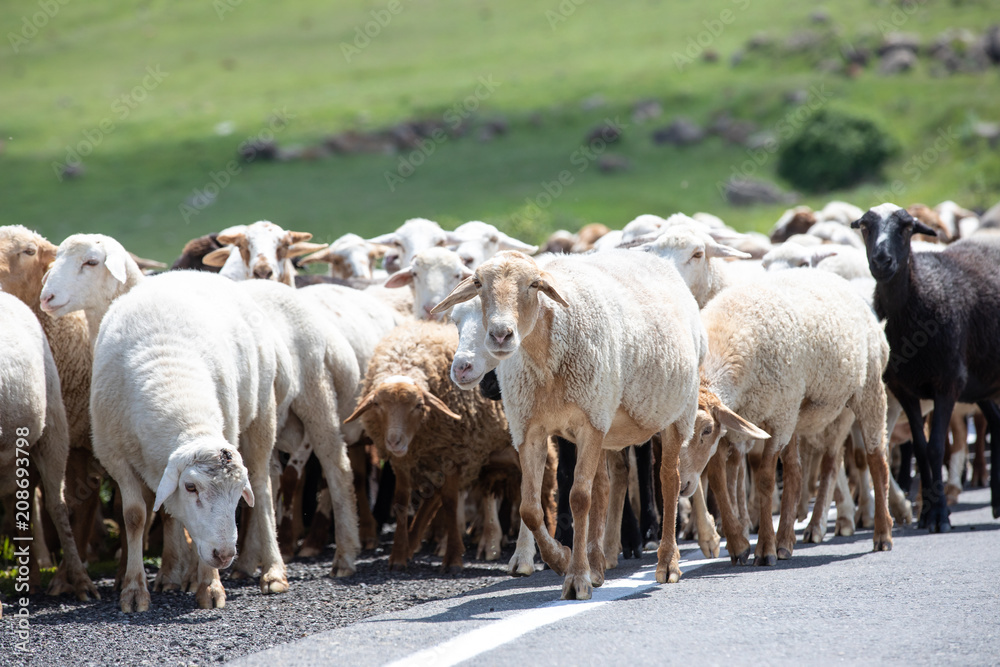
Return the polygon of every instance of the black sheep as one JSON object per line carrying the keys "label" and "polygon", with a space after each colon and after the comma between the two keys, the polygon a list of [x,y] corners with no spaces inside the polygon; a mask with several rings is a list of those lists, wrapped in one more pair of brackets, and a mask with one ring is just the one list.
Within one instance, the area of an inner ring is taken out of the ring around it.
{"label": "black sheep", "polygon": [[[934,231],[894,204],[884,204],[870,210],[851,227],[860,228],[865,239],[869,267],[876,282],[874,304],[877,315],[886,321],[886,335],[892,351],[884,377],[887,385],[901,403],[913,433],[913,445],[922,482],[923,500],[919,525],[937,533],[951,530],[941,471],[950,419],[955,402],[977,403],[987,418],[992,445],[991,489],[994,519],[1000,516],[1000,409],[994,401],[1000,396],[1000,242],[983,238],[958,241],[941,252],[911,252],[910,240],[913,233],[933,235]],[[929,440],[925,437],[919,399],[934,400],[933,420]]]}

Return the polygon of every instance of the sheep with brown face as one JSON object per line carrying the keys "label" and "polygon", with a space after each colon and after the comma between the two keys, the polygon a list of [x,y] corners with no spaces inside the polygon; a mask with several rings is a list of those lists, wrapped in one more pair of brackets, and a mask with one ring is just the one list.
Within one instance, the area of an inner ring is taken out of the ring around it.
{"label": "sheep with brown face", "polygon": [[223,247],[206,255],[202,260],[207,266],[225,267],[230,270],[226,277],[237,280],[256,279],[271,279],[294,287],[295,268],[292,264],[292,258],[322,250],[327,244],[308,243],[313,234],[306,232],[287,231],[270,221],[258,221],[241,229],[225,230],[217,236],[216,241],[223,246],[235,246],[239,251],[239,262],[232,261],[229,248]]}

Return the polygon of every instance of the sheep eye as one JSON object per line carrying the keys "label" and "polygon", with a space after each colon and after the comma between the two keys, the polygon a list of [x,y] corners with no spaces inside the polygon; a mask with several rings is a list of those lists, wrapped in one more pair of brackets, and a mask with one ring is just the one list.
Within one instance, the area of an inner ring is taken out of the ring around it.
{"label": "sheep eye", "polygon": [[188,492],[193,493],[197,492],[196,491],[196,485],[190,482],[186,482],[188,483],[185,483],[185,488]]}
{"label": "sheep eye", "polygon": [[94,259],[89,259],[84,262],[84,265],[94,267],[98,265],[98,260]]}
{"label": "sheep eye", "polygon": [[692,255],[692,259],[699,259],[703,257],[704,255],[703,251],[697,250],[699,251],[695,251]]}
{"label": "sheep eye", "polygon": [[480,289],[482,286],[481,282],[477,279],[473,280],[473,282],[476,289]]}
{"label": "sheep eye", "polygon": [[536,280],[529,285],[529,288],[534,289],[538,289],[540,286],[540,281]]}
{"label": "sheep eye", "polygon": [[713,430],[713,427],[709,426],[704,429],[702,434],[703,436],[707,436],[711,434]]}
{"label": "sheep eye", "polygon": [[37,253],[35,248],[28,248],[24,250],[24,254],[28,256],[33,256]]}

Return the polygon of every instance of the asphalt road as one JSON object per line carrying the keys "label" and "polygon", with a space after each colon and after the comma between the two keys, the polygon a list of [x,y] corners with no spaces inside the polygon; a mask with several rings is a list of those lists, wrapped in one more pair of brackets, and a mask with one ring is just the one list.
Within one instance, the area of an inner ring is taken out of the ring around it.
{"label": "asphalt road", "polygon": [[693,544],[682,545],[682,580],[671,586],[654,584],[655,554],[649,553],[639,561],[624,561],[590,602],[558,602],[562,579],[547,569],[525,579],[513,579],[465,594],[382,615],[241,658],[229,664],[250,667],[333,664],[362,665],[511,665],[619,664],[640,665],[685,664],[871,664],[995,665],[1000,663],[1000,579],[995,568],[1000,545],[1000,522],[991,519],[988,490],[965,491],[951,516],[955,529],[946,535],[931,535],[913,528],[895,528],[892,552],[872,553],[871,531],[862,530],[850,538],[828,537],[820,545],[798,545],[792,559],[771,568],[732,567],[727,558],[705,561]]}

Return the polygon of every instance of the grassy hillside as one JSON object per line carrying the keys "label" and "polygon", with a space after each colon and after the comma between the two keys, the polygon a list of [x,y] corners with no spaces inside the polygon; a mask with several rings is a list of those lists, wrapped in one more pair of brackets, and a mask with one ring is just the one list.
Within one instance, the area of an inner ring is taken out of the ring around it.
{"label": "grassy hillside", "polygon": [[[824,33],[834,55],[839,43],[876,38],[889,27],[932,37],[951,26],[981,30],[997,19],[995,2],[917,2],[909,14],[894,3],[844,0],[825,7],[831,22],[820,27],[809,20],[818,5],[759,0],[614,2],[419,0],[338,1],[150,0],[139,9],[101,0],[68,2],[43,21],[38,0],[3,3],[0,18],[6,38],[0,61],[0,224],[23,223],[58,241],[74,231],[109,232],[139,254],[169,261],[186,239],[233,224],[269,219],[328,241],[347,231],[378,233],[418,215],[453,224],[470,219],[494,220],[530,237],[596,220],[618,227],[638,213],[708,210],[740,228],[766,229],[785,206],[730,208],[716,187],[751,157],[744,148],[713,138],[687,148],[653,146],[649,133],[679,114],[702,123],[721,110],[770,130],[800,107],[786,98],[792,91],[810,91],[826,105],[867,113],[888,127],[903,147],[885,174],[906,186],[899,203],[955,199],[969,206],[989,206],[1000,197],[1000,156],[981,142],[963,140],[974,120],[1000,120],[1000,70],[936,77],[924,58],[911,73],[884,78],[871,66],[854,78],[819,71],[816,54],[772,55],[752,52],[736,67],[729,60],[753,35],[771,35],[778,43],[805,29]],[[349,129],[370,130],[417,118],[446,120],[475,106],[470,123],[501,117],[511,124],[508,133],[485,143],[470,135],[441,142],[404,182],[388,187],[385,174],[398,170],[401,155],[375,154],[235,165],[239,144],[272,128],[279,146],[315,145],[325,136]],[[605,175],[577,152],[596,123],[618,117],[625,125],[622,141],[608,149],[631,164],[628,171]],[[838,196],[866,206],[882,200],[887,183],[870,183],[855,190],[802,198],[813,205]],[[633,102],[649,98],[661,101],[663,116],[640,125],[630,119]],[[526,200],[548,203],[541,193],[567,169],[574,178],[549,205],[530,212]],[[56,173],[74,149],[82,156],[82,177],[60,180]],[[214,180],[224,185],[210,206],[185,209]],[[776,159],[769,155],[754,175],[775,181]],[[699,41],[720,56],[714,64],[698,58]],[[942,130],[951,138],[944,150],[926,154]],[[688,48],[696,57],[691,65],[677,63]],[[375,38],[359,39],[366,27]]]}

